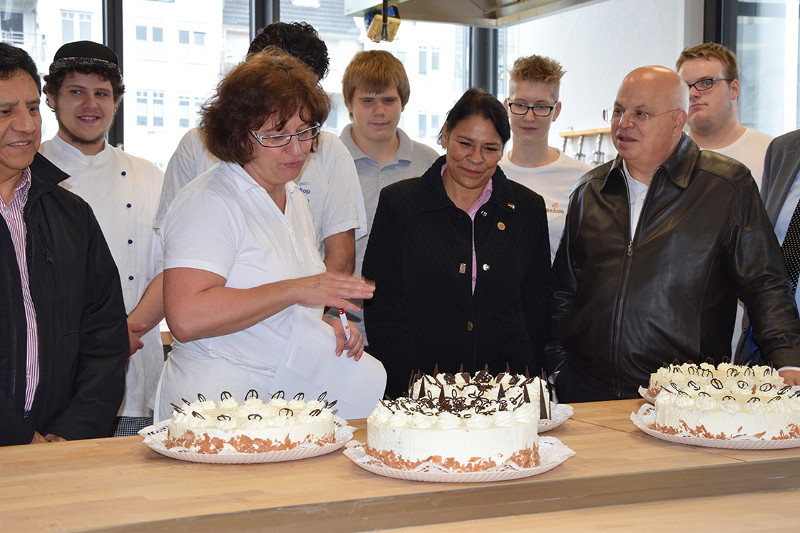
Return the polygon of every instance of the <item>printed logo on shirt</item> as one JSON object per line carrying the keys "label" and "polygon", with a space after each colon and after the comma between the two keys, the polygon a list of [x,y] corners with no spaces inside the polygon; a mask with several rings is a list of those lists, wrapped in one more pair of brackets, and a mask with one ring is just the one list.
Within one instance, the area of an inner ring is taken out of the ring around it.
{"label": "printed logo on shirt", "polygon": [[309,196],[311,193],[310,184],[307,182],[302,182],[298,183],[298,188],[303,192],[305,196]]}
{"label": "printed logo on shirt", "polygon": [[565,210],[558,207],[560,203],[556,202],[553,202],[550,206],[546,208],[546,212],[548,213],[559,214],[565,214]]}

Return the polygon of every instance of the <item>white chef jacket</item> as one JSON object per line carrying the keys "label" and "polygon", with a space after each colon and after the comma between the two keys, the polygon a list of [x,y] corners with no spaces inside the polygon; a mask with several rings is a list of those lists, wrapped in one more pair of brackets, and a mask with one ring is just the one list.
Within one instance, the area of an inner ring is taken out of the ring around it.
{"label": "white chef jacket", "polygon": [[[324,272],[325,268],[316,246],[316,239],[308,202],[293,181],[285,185],[287,198],[285,212],[281,212],[265,190],[240,165],[220,162],[181,190],[168,209],[162,227],[165,270],[172,268],[195,268],[215,273],[226,279],[226,287],[245,289],[277,281],[314,275]],[[304,321],[321,321],[322,308],[293,305],[252,326],[234,333],[182,343],[175,341],[161,378],[156,403],[156,420],[167,419],[172,413],[171,403],[180,404],[182,397],[193,401],[199,393],[216,400],[222,391],[228,391],[236,398],[244,398],[250,388],[266,395],[277,368],[285,358],[293,328],[303,328]]]}
{"label": "white chef jacket", "polygon": [[[136,306],[152,278],[153,267],[151,256],[154,244],[158,244],[152,228],[163,182],[163,173],[149,161],[131,155],[106,143],[102,151],[94,156],[87,156],[57,135],[52,139],[42,143],[39,152],[70,176],[61,185],[82,198],[90,205],[99,223],[119,272],[126,311],[130,313]],[[125,396],[118,416],[137,417],[150,416],[156,387],[163,363],[164,357],[159,328],[155,327],[141,338],[144,346],[128,359]]]}

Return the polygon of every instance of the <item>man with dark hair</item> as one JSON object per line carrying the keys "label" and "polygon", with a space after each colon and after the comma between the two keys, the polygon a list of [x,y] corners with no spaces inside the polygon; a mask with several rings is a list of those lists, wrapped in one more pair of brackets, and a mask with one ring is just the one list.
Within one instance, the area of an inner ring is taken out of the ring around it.
{"label": "man with dark hair", "polygon": [[37,152],[41,139],[40,84],[36,66],[25,51],[0,42],[0,215],[0,322],[0,425],[0,446],[107,436],[122,398],[128,341],[118,272],[100,228],[89,205],[57,184],[68,176]]}
{"label": "man with dark hair", "polygon": [[86,200],[95,212],[119,271],[128,320],[130,358],[126,370],[125,396],[114,431],[113,436],[128,436],[151,424],[153,401],[164,358],[158,325],[163,316],[159,278],[149,290],[150,281],[155,275],[151,260],[156,235],[152,229],[164,174],[149,161],[131,155],[107,143],[105,138],[125,89],[116,54],[108,47],[90,40],[64,44],[57,52],[46,76],[44,89],[49,107],[54,111],[59,127],[57,135],[41,144],[40,152],[71,176],[60,185]]}
{"label": "man with dark hair", "polygon": [[[355,263],[355,249],[356,229],[359,237],[366,225],[362,196],[355,167],[348,151],[337,136],[322,131],[318,137],[318,146],[308,157],[304,168],[295,181],[309,202],[317,236],[317,245],[328,271],[352,274]],[[287,23],[277,22],[264,27],[250,44],[248,57],[270,46],[275,46],[303,62],[321,79],[327,74],[329,62],[327,48],[313,27],[305,23]],[[219,162],[205,147],[196,127],[185,133],[167,166],[155,227],[159,228],[171,201],[186,184]]]}

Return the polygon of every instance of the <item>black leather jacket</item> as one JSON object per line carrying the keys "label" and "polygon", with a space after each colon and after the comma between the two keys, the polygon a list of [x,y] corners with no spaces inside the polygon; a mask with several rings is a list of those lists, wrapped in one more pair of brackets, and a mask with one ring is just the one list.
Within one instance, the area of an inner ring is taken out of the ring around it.
{"label": "black leather jacket", "polygon": [[568,366],[589,383],[619,398],[637,397],[637,390],[664,362],[714,359],[717,363],[730,355],[737,297],[746,304],[753,321],[757,342],[773,366],[800,365],[800,322],[786,278],[781,251],[763,207],[756,185],[745,165],[713,152],[703,151],[685,134],[674,152],[654,173],[635,233],[631,231],[628,193],[621,158],[601,166],[584,176],[571,197],[565,231],[551,272],[550,342],[545,350],[550,373]]}

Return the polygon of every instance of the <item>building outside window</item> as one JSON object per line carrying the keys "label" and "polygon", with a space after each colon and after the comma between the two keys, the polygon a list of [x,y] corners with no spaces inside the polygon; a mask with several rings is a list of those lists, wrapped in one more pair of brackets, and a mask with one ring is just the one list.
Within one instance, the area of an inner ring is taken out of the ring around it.
{"label": "building outside window", "polygon": [[153,127],[163,127],[164,123],[164,92],[153,92]]}
{"label": "building outside window", "polygon": [[179,128],[190,128],[190,100],[188,96],[180,96],[179,99],[178,113],[179,119]]}
{"label": "building outside window", "polygon": [[148,126],[148,114],[147,110],[148,102],[148,91],[136,91],[136,126]]}

